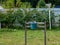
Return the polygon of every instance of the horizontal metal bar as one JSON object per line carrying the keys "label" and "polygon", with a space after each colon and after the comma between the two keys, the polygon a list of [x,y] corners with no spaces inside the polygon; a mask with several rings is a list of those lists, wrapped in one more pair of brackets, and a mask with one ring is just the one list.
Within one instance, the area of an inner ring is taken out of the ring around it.
{"label": "horizontal metal bar", "polygon": [[39,28],[45,28],[45,26],[36,26]]}
{"label": "horizontal metal bar", "polygon": [[44,24],[44,22],[37,22],[37,24]]}

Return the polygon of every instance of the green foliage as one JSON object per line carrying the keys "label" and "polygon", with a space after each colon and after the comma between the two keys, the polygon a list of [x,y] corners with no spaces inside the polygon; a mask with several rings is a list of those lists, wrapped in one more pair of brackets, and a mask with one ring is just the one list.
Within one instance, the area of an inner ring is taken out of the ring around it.
{"label": "green foliage", "polygon": [[[39,11],[38,10],[34,8],[33,10],[30,10],[30,9],[19,9],[14,11],[14,10],[12,11],[12,10],[10,10],[6,14],[0,14],[0,21],[4,22],[6,26],[8,26],[8,27],[12,27],[14,23],[19,23],[21,25],[21,27],[24,27],[24,23],[25,23],[25,21],[37,21],[37,22],[42,22],[42,21],[46,20],[47,23],[49,22],[49,15],[48,15],[48,11],[44,10],[43,11]],[[51,12],[51,19],[54,19],[54,13],[53,12]],[[17,20],[17,21],[16,21]],[[16,22],[15,21],[16,21]]]}
{"label": "green foliage", "polygon": [[37,6],[40,8],[45,8],[45,4],[44,0],[41,0],[39,1]]}
{"label": "green foliage", "polygon": [[6,19],[6,15],[4,13],[0,13],[0,22],[7,20]]}
{"label": "green foliage", "polygon": [[56,3],[56,5],[60,5],[60,0],[48,0],[48,3],[51,3],[55,5]]}
{"label": "green foliage", "polygon": [[26,2],[30,3],[32,8],[36,8],[36,6],[39,0],[22,0],[20,1],[24,3],[25,2]]}
{"label": "green foliage", "polygon": [[[32,8],[30,7],[34,8],[38,7],[39,8],[45,8],[45,0],[16,0],[16,5],[15,7],[14,0],[2,0],[2,6],[5,8],[12,8],[16,7],[21,8]],[[48,0],[48,3],[52,3],[52,5],[54,5],[57,4],[55,5],[60,5],[60,0]],[[0,2],[1,4],[1,0]],[[27,5],[28,5],[28,6],[27,7]],[[52,7],[53,7],[54,6],[52,6]]]}
{"label": "green foliage", "polygon": [[14,16],[20,21],[22,20],[24,16],[23,11],[24,10],[19,9],[18,10],[14,12]]}
{"label": "green foliage", "polygon": [[56,5],[60,5],[60,0],[54,0],[54,1]]}
{"label": "green foliage", "polygon": [[5,2],[3,2],[2,6],[5,8],[13,8],[14,6],[14,0],[8,0]]}
{"label": "green foliage", "polygon": [[[29,2],[24,2],[24,3],[19,0],[16,1],[16,6],[14,4],[14,0],[6,0],[6,2],[4,1],[2,2],[2,6],[5,8],[12,8],[16,7],[20,8],[30,8],[31,6]],[[28,6],[27,7],[27,5],[28,5]]]}
{"label": "green foliage", "polygon": [[38,11],[37,9],[33,9],[33,10],[28,12],[27,11],[24,11],[28,13],[26,13],[26,15],[25,20],[30,21],[28,20],[32,21],[35,20],[39,22],[40,21],[44,21],[45,18],[47,20],[48,13],[47,15],[48,12],[44,10],[42,11]]}
{"label": "green foliage", "polygon": [[14,12],[15,20],[16,18],[18,22],[23,25],[24,21],[24,19],[25,15],[23,9],[18,9],[18,10]]}
{"label": "green foliage", "polygon": [[[36,8],[36,6],[39,0],[34,0],[23,2],[19,1],[21,0],[16,0],[16,4],[14,4],[14,0],[7,0],[2,2],[2,6],[5,8],[12,8],[16,7],[21,8],[32,8],[30,7],[34,8],[32,7]],[[42,4],[43,6],[43,3]]]}

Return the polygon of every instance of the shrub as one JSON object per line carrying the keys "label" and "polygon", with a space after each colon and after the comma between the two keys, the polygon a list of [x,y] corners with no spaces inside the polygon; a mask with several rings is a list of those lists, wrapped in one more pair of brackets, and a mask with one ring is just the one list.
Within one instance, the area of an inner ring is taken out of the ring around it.
{"label": "shrub", "polygon": [[[27,9],[17,9],[19,10],[11,11],[12,10],[9,11],[5,14],[0,14],[0,22],[4,23],[5,27],[10,28],[15,28],[13,27],[18,28],[23,28],[24,26],[25,21],[34,21],[34,20],[38,22],[42,22],[42,21],[46,20],[47,24],[49,24],[49,19],[48,10],[46,11],[47,10],[39,11],[36,9],[31,10]],[[54,19],[54,14],[51,10],[51,19]],[[14,24],[14,25],[13,26],[13,24]],[[16,25],[15,26],[15,24],[16,24]],[[17,25],[18,24],[20,25]]]}
{"label": "shrub", "polygon": [[41,0],[39,1],[37,6],[40,8],[45,8],[46,7],[45,4],[44,0]]}

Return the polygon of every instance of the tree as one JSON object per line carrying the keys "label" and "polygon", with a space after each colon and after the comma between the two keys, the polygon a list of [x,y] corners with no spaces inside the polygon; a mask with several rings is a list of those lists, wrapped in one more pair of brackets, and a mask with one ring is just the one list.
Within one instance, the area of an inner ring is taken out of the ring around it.
{"label": "tree", "polygon": [[45,7],[45,3],[44,0],[40,0],[38,3],[38,7],[40,8],[44,8]]}
{"label": "tree", "polygon": [[0,13],[0,27],[0,29],[2,24],[1,23],[4,21],[6,21],[6,15],[2,13]]}
{"label": "tree", "polygon": [[16,7],[17,0],[14,0],[14,6]]}
{"label": "tree", "polygon": [[21,2],[29,2],[31,4],[32,8],[36,8],[36,6],[39,0],[21,0]]}
{"label": "tree", "polygon": [[14,0],[5,0],[7,1],[3,2],[2,6],[5,8],[13,8],[14,6]]}
{"label": "tree", "polygon": [[52,3],[53,6],[53,4],[60,5],[60,0],[47,0],[49,1],[45,0],[46,3]]}
{"label": "tree", "polygon": [[55,1],[55,5],[60,5],[60,0],[53,0]]}

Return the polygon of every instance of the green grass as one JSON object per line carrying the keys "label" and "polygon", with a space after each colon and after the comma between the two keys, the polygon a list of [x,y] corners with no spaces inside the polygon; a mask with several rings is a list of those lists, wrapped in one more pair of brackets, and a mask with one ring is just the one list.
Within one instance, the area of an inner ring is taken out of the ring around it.
{"label": "green grass", "polygon": [[[24,45],[24,30],[20,30],[8,31],[1,31],[1,28],[0,30],[0,45]],[[28,30],[27,33],[27,42],[28,40],[27,44],[30,45],[44,45],[44,35],[42,30]],[[60,30],[47,30],[47,45],[60,45]],[[4,29],[7,30],[9,29]],[[11,30],[13,30],[12,28]]]}

